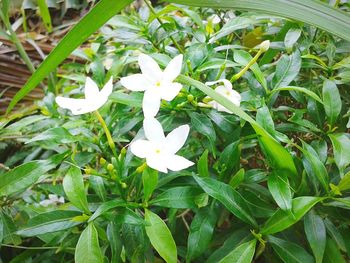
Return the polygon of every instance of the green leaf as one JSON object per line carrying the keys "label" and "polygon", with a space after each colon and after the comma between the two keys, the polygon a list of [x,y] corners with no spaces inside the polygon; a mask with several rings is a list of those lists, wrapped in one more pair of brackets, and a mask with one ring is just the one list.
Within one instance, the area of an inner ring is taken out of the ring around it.
{"label": "green leaf", "polygon": [[310,176],[314,175],[319,181],[325,190],[328,191],[329,187],[329,180],[328,173],[324,165],[320,160],[317,154],[313,148],[309,145],[306,143],[302,141],[303,146],[302,151],[306,161],[306,163],[304,162],[305,169],[309,176]]}
{"label": "green leaf", "polygon": [[212,237],[217,219],[217,214],[215,210],[208,207],[206,207],[199,210],[194,217],[190,227],[190,232],[188,237],[187,248],[187,252],[186,261],[190,261],[196,258],[202,254],[208,247],[212,238]]}
{"label": "green leaf", "polygon": [[346,167],[350,164],[350,140],[347,133],[340,133],[336,134],[329,134],[328,136],[330,137],[333,147],[334,158],[337,166],[342,176]]}
{"label": "green leaf", "polygon": [[327,116],[328,121],[331,126],[333,126],[338,118],[341,111],[342,105],[342,103],[338,89],[336,85],[333,81],[327,80],[325,80],[323,84],[323,90],[322,88],[324,106],[325,112]]}
{"label": "green leaf", "polygon": [[317,94],[305,88],[294,86],[287,86],[285,87],[280,87],[275,89],[270,92],[271,95],[275,93],[276,92],[287,90],[290,91],[296,91],[304,93],[315,100],[323,104],[323,102]]}
{"label": "green leaf", "polygon": [[37,0],[38,6],[40,11],[40,15],[43,20],[44,24],[46,28],[49,33],[52,32],[52,26],[50,13],[48,7],[46,3],[46,0]]}
{"label": "green leaf", "polygon": [[143,187],[144,193],[144,201],[147,202],[150,198],[151,197],[153,192],[156,188],[158,183],[158,171],[148,167],[143,171],[142,176],[142,180],[144,188]]}
{"label": "green leaf", "polygon": [[342,255],[338,248],[336,243],[331,239],[327,239],[326,246],[323,263],[345,263],[347,262]]}
{"label": "green leaf", "polygon": [[2,224],[3,234],[2,240],[2,244],[11,244],[18,245],[22,243],[22,241],[20,237],[16,234],[16,227],[13,220],[11,216],[0,210],[0,219]]}
{"label": "green leaf", "polygon": [[271,194],[279,207],[283,210],[290,211],[292,207],[292,194],[290,188],[288,177],[285,171],[281,171],[275,170],[269,174],[267,184],[268,182],[268,187]]}
{"label": "green leaf", "polygon": [[89,223],[87,227],[81,234],[78,241],[75,252],[75,262],[78,263],[103,263],[103,256],[101,250],[99,246],[98,233],[93,223]]}
{"label": "green leaf", "polygon": [[338,187],[340,191],[344,191],[350,189],[350,170],[340,181],[338,185]]}
{"label": "green leaf", "polygon": [[263,147],[271,166],[276,169],[282,170],[284,169],[290,172],[291,176],[297,176],[297,172],[291,154],[283,147],[264,129],[251,117],[246,113],[239,107],[238,107],[226,98],[207,86],[198,81],[186,76],[181,75],[176,79],[181,83],[193,86],[200,90],[244,120],[250,123],[259,137],[259,141]]}
{"label": "green leaf", "polygon": [[154,213],[148,210],[145,210],[145,219],[147,224],[145,227],[146,233],[150,240],[152,245],[161,257],[168,263],[177,263],[177,250],[175,242],[168,227],[160,217]]}
{"label": "green leaf", "polygon": [[81,224],[81,222],[73,221],[72,219],[77,216],[81,215],[81,213],[76,211],[70,211],[58,210],[56,211],[46,212],[37,215],[30,219],[26,225],[22,228],[17,231],[17,234],[23,236],[35,236],[39,235],[58,231],[68,229],[74,226]]}
{"label": "green leaf", "polygon": [[207,194],[221,202],[226,208],[238,218],[247,223],[255,227],[258,226],[254,218],[251,214],[250,210],[246,201],[240,194],[240,193],[235,190],[230,186],[226,184],[209,177],[205,178],[194,176],[194,178],[197,182]]}
{"label": "green leaf", "polygon": [[56,127],[47,130],[38,135],[26,142],[27,144],[30,143],[38,141],[51,141],[55,143],[63,144],[75,142],[79,140],[79,139],[68,132],[65,128],[61,127]]}
{"label": "green leaf", "polygon": [[116,2],[108,0],[101,0],[79,21],[59,43],[49,55],[42,63],[17,94],[13,98],[7,109],[8,114],[18,102],[22,99],[32,90],[51,72],[73,52],[79,46],[86,41],[86,39],[101,27],[105,23],[118,12],[134,0],[121,0]]}
{"label": "green leaf", "polygon": [[195,208],[197,207],[196,202],[196,198],[200,193],[201,195],[202,191],[200,188],[191,186],[181,186],[179,187],[175,187],[168,189],[150,201],[149,202],[150,205],[152,205],[171,208]]}
{"label": "green leaf", "polygon": [[115,92],[114,92],[109,96],[109,100],[112,100],[110,101],[133,107],[141,108],[142,106],[142,94],[138,93],[133,93],[127,94],[123,92],[119,91]]}
{"label": "green leaf", "polygon": [[108,224],[107,229],[107,237],[110,244],[110,248],[112,253],[111,262],[121,263],[122,261],[120,257],[122,250],[122,244],[120,234],[120,227],[116,224],[113,222],[112,222]]}
{"label": "green leaf", "polygon": [[339,249],[345,252],[346,252],[346,248],[344,240],[341,234],[334,224],[327,218],[325,218],[324,221],[324,223],[326,227],[328,233],[331,238],[336,242]]}
{"label": "green leaf", "polygon": [[229,184],[232,188],[236,188],[238,186],[244,181],[245,171],[242,167],[234,176],[230,179]]}
{"label": "green leaf", "polygon": [[312,250],[316,261],[316,263],[322,263],[324,253],[326,244],[326,229],[324,224],[322,218],[311,211],[305,216],[304,221],[304,228],[306,235],[307,239]]}
{"label": "green leaf", "polygon": [[115,199],[117,200],[112,200],[105,202],[100,205],[89,219],[88,222],[90,222],[94,220],[98,217],[100,216],[111,209],[122,206],[123,207],[127,206],[127,204],[124,200],[120,199]]}
{"label": "green leaf", "polygon": [[292,200],[292,215],[289,213],[287,213],[281,209],[277,210],[267,221],[262,228],[260,232],[261,234],[265,235],[277,233],[286,229],[291,226],[297,222],[316,204],[326,198],[318,197],[305,196],[303,197],[298,197]]}
{"label": "green leaf", "polygon": [[271,243],[274,250],[283,261],[283,262],[288,263],[313,263],[314,261],[312,256],[308,253],[300,246],[296,244],[289,241],[287,241],[271,236],[269,236],[269,242]]}
{"label": "green leaf", "polygon": [[291,1],[277,0],[264,0],[263,2],[259,0],[247,0],[243,1],[239,0],[203,0],[199,1],[187,0],[167,0],[169,2],[193,6],[208,7],[224,9],[229,8],[237,10],[258,11],[262,13],[277,16],[288,18],[294,20],[301,21],[320,28],[347,40],[350,41],[350,29],[348,25],[350,21],[350,17],[348,14],[319,1],[315,1],[295,0]]}
{"label": "green leaf", "polygon": [[212,123],[210,119],[206,116],[202,114],[196,112],[192,112],[190,113],[191,123],[192,125],[195,130],[204,135],[208,138],[212,146],[212,150],[214,151],[214,148],[216,140],[216,134]]}
{"label": "green leaf", "polygon": [[287,51],[293,50],[292,49],[294,45],[298,40],[300,36],[302,31],[298,28],[293,28],[289,29],[285,37],[284,42],[285,47]]}
{"label": "green leaf", "polygon": [[36,183],[39,179],[42,176],[49,171],[57,166],[65,157],[66,153],[55,155],[46,160],[32,161],[21,165],[1,175],[0,176],[0,196],[10,195],[24,190]]}
{"label": "green leaf", "polygon": [[254,240],[244,243],[235,248],[235,249],[222,259],[219,263],[233,263],[231,262],[240,263],[251,263],[255,252],[256,241],[254,238]]}
{"label": "green leaf", "polygon": [[287,86],[294,80],[299,73],[301,66],[301,62],[300,53],[297,51],[290,55],[291,56],[284,55],[278,60],[275,73],[272,80],[273,89]]}
{"label": "green leaf", "polygon": [[197,168],[199,176],[204,177],[209,177],[208,162],[208,150],[206,149],[203,153],[199,159],[197,163]]}
{"label": "green leaf", "polygon": [[75,206],[82,211],[83,211],[88,214],[91,214],[89,210],[88,205],[87,198],[85,193],[84,186],[83,177],[79,168],[75,166],[71,166],[63,180],[63,187],[66,194],[70,202]]}

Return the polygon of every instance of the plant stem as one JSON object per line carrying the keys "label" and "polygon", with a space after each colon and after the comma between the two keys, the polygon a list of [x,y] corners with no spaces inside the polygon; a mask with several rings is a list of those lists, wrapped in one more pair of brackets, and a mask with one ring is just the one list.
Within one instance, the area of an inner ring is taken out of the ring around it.
{"label": "plant stem", "polygon": [[[156,17],[157,21],[163,26],[164,25],[160,18],[157,15],[157,14],[151,4],[148,0],[146,0],[144,1],[150,10]],[[182,48],[181,48],[173,37],[173,36],[170,35],[169,37],[175,46],[181,54],[184,54],[184,52]]]}
{"label": "plant stem", "polygon": [[16,34],[13,30],[7,15],[3,14],[3,13],[0,9],[0,17],[3,22],[4,23],[6,28],[9,33],[11,41],[14,43],[21,57],[27,66],[31,73],[34,73],[35,69],[35,68],[30,59],[23,46],[18,38]]}
{"label": "plant stem", "polygon": [[114,155],[115,156],[117,157],[116,149],[115,144],[112,137],[110,132],[103,118],[97,110],[94,112],[102,127],[103,128],[107,138],[109,146],[111,149]]}
{"label": "plant stem", "polygon": [[261,49],[259,49],[259,51],[257,53],[249,63],[239,72],[232,77],[230,81],[233,82],[237,80],[244,75],[245,72],[254,64],[264,51]]}

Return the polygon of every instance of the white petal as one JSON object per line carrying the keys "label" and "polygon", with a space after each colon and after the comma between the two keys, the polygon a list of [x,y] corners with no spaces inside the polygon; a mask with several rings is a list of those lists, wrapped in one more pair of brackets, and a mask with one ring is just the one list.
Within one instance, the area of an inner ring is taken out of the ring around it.
{"label": "white petal", "polygon": [[143,75],[147,78],[156,82],[156,81],[160,81],[163,73],[162,72],[157,63],[153,58],[147,55],[143,54],[141,54],[138,58],[138,62]]}
{"label": "white petal", "polygon": [[100,92],[99,95],[107,99],[108,99],[109,95],[112,93],[113,87],[113,79],[112,76],[109,80],[104,86]]}
{"label": "white petal", "polygon": [[152,90],[146,90],[144,94],[142,105],[143,110],[145,118],[151,118],[157,115],[158,111],[159,111],[161,98],[159,93]]}
{"label": "white petal", "polygon": [[86,79],[85,86],[85,98],[88,99],[92,99],[99,95],[99,89],[97,85],[91,78],[87,77]]}
{"label": "white petal", "polygon": [[121,78],[120,83],[121,81],[121,85],[130,90],[135,91],[142,91],[146,90],[148,81],[142,74],[135,74],[125,77]]}
{"label": "white petal", "polygon": [[162,126],[161,125],[159,121],[154,118],[145,118],[143,122],[143,127],[146,138],[153,143],[160,143],[164,142],[165,138],[165,137]]}
{"label": "white petal", "polygon": [[71,110],[74,115],[78,115],[81,114],[86,113],[86,109],[89,109],[89,106],[86,99],[79,99],[67,98],[58,96],[55,100],[58,105],[62,108]]}
{"label": "white petal", "polygon": [[241,100],[241,96],[237,91],[233,90],[232,90],[230,95],[230,99],[235,105],[239,107],[240,105]]}
{"label": "white petal", "polygon": [[179,93],[182,87],[183,86],[179,83],[173,82],[175,83],[170,83],[161,87],[160,88],[160,95],[162,99],[169,101],[173,100]]}
{"label": "white petal", "polygon": [[172,154],[174,154],[182,148],[182,147],[185,143],[189,133],[190,129],[189,125],[183,125],[179,127],[170,132],[167,136],[165,142],[165,146],[168,152]]}
{"label": "white petal", "polygon": [[171,156],[170,155],[167,159],[167,168],[170,170],[175,171],[179,171],[187,168],[193,165],[194,165],[194,163],[181,156],[175,155]]}
{"label": "white petal", "polygon": [[156,155],[152,155],[148,157],[147,156],[146,161],[147,165],[152,168],[161,172],[166,173],[167,173],[167,171],[166,162],[162,159],[164,158],[158,158],[160,157]]}
{"label": "white petal", "polygon": [[132,153],[140,158],[146,158],[146,157],[150,151],[150,147],[151,145],[150,141],[144,140],[137,140],[131,144],[130,149]]}
{"label": "white petal", "polygon": [[181,72],[182,67],[183,55],[179,55],[177,56],[171,60],[165,69],[163,73],[163,79],[170,82],[174,81]]}
{"label": "white petal", "polygon": [[229,80],[225,79],[221,79],[219,80],[210,82],[206,82],[205,85],[210,86],[214,85],[218,83],[223,83],[226,88],[228,89],[232,89],[232,84]]}

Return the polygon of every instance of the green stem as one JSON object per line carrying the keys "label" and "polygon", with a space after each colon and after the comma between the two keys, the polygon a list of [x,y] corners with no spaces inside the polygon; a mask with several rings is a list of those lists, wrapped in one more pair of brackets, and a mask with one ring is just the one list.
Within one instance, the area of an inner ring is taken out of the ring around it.
{"label": "green stem", "polygon": [[97,110],[94,112],[102,127],[103,128],[107,138],[109,146],[111,149],[115,157],[116,156],[117,156],[115,144],[112,137],[110,132],[103,118]]}
{"label": "green stem", "polygon": [[3,22],[4,23],[7,30],[9,32],[11,41],[14,43],[21,57],[27,66],[31,73],[34,73],[35,69],[35,68],[30,59],[23,46],[18,38],[16,34],[13,30],[9,20],[7,16],[0,10],[0,17]]}
{"label": "green stem", "polygon": [[258,53],[254,56],[252,60],[239,72],[232,77],[230,81],[233,82],[237,80],[243,76],[250,67],[254,64],[264,51],[261,49],[259,49]]}
{"label": "green stem", "polygon": [[[156,12],[149,1],[147,0],[144,1],[150,10],[156,17],[157,21],[163,26],[164,25],[160,18],[158,16]],[[184,54],[184,52],[182,48],[181,48],[173,37],[173,36],[170,35],[169,37],[175,46],[181,54]]]}

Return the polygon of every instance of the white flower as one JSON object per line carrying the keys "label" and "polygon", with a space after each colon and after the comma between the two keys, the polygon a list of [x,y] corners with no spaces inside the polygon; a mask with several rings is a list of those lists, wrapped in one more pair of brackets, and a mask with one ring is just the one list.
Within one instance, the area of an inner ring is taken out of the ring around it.
{"label": "white flower", "polygon": [[[221,80],[211,82],[207,82],[204,84],[210,86],[221,82],[225,85],[221,85],[219,86],[214,90],[225,97],[237,106],[240,106],[241,98],[240,94],[236,91],[232,89],[232,83],[229,81],[225,79],[221,79]],[[209,104],[214,108],[219,111],[223,111],[228,113],[232,113],[232,112],[217,102],[215,101],[211,101],[207,104]]]}
{"label": "white flower", "polygon": [[126,88],[133,91],[145,91],[142,106],[145,117],[155,117],[159,110],[161,98],[167,101],[173,100],[178,94],[182,87],[181,83],[173,82],[180,73],[181,72],[183,56],[179,55],[170,61],[164,71],[161,70],[155,60],[153,60],[149,55],[142,54],[138,57],[138,61],[142,74],[136,74],[121,78],[121,84]]}
{"label": "white flower", "polygon": [[46,207],[50,205],[63,204],[64,202],[64,198],[62,197],[58,198],[58,196],[54,194],[50,194],[48,195],[49,199],[42,200],[39,204]]}
{"label": "white flower", "polygon": [[141,158],[145,158],[148,166],[161,172],[167,173],[167,170],[178,171],[193,165],[194,163],[176,154],[184,144],[188,136],[190,129],[188,125],[183,125],[173,130],[165,137],[161,124],[154,118],[145,118],[143,125],[145,135],[148,140],[137,140],[131,144],[131,152],[135,155]]}
{"label": "white flower", "polygon": [[71,110],[73,115],[78,115],[86,113],[95,111],[101,107],[107,102],[108,98],[112,91],[113,87],[113,81],[111,77],[100,92],[99,88],[91,78],[87,77],[85,84],[85,99],[77,99],[61,97],[61,96],[56,97],[56,102],[60,107]]}

